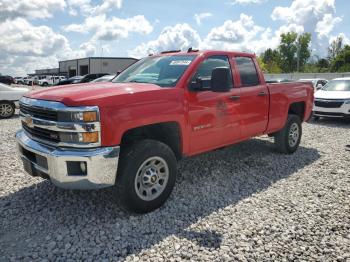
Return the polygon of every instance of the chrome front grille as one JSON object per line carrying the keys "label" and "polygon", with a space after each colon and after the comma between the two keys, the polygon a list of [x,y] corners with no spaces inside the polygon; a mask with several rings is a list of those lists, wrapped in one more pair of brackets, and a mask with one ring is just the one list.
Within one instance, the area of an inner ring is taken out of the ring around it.
{"label": "chrome front grille", "polygon": [[[25,97],[20,100],[20,117],[23,129],[30,138],[39,142],[53,146],[64,147],[91,148],[101,146],[101,137],[100,133],[101,129],[99,119],[99,110],[97,106],[75,107],[69,107],[60,102],[41,100],[26,98]],[[74,121],[67,117],[73,114],[82,112],[97,112],[98,118],[96,122],[92,122]],[[84,142],[80,141],[84,133],[92,133],[98,132],[98,142]]]}
{"label": "chrome front grille", "polygon": [[36,118],[44,119],[46,120],[57,121],[57,111],[48,110],[43,108],[31,106],[21,103],[20,104],[20,109],[21,113],[28,115],[30,115]]}

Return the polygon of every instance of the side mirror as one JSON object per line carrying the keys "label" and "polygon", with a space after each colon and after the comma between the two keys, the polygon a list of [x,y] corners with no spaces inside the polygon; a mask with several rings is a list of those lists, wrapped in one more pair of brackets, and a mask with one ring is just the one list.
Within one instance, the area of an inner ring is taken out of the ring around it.
{"label": "side mirror", "polygon": [[219,68],[215,68],[212,72],[211,81],[211,91],[214,92],[229,92],[232,87],[232,82],[230,69],[225,67],[217,67]]}
{"label": "side mirror", "polygon": [[319,90],[323,88],[323,85],[322,84],[319,84],[316,86],[316,90]]}
{"label": "side mirror", "polygon": [[195,80],[195,82],[191,82],[190,85],[190,89],[194,91],[199,91],[203,90],[203,80],[201,78],[197,77]]}

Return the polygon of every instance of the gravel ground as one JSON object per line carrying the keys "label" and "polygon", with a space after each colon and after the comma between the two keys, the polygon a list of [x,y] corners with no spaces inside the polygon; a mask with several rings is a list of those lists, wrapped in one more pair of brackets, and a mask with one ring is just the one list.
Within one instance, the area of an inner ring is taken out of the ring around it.
{"label": "gravel ground", "polygon": [[94,191],[67,191],[56,188],[47,181],[25,175],[15,152],[14,132],[20,127],[18,117],[10,120],[0,120],[0,147],[2,151],[0,158],[0,261],[15,260],[30,261],[34,260],[59,261],[85,260],[128,261],[146,260],[151,261],[159,260],[176,261],[184,260],[203,261],[264,261],[268,260],[289,261],[350,261],[350,152],[345,150],[345,145],[350,143],[350,124],[335,120],[322,120],[316,123],[304,123],[304,134],[300,149],[293,155],[282,155],[275,152],[271,139],[266,137],[256,139],[234,146],[181,161],[177,184],[170,198],[162,208],[150,214],[139,216],[131,216],[121,211],[110,196],[112,190]]}

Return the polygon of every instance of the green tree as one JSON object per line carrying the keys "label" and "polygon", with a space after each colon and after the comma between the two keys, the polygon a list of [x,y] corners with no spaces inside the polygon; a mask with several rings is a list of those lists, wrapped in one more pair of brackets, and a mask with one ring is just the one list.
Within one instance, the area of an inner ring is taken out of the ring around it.
{"label": "green tree", "polygon": [[282,73],[282,69],[279,66],[280,56],[278,50],[274,50],[270,48],[265,51],[265,52],[261,54],[260,58],[265,65],[266,71],[268,73]]}
{"label": "green tree", "polygon": [[299,67],[296,69],[300,71],[300,69],[302,70],[307,62],[311,55],[311,52],[309,48],[311,41],[311,34],[309,33],[305,33],[303,34],[298,36],[297,43],[297,66],[299,62]]}
{"label": "green tree", "polygon": [[266,65],[261,57],[257,57],[257,59],[260,69],[265,73],[267,73],[268,72],[267,67],[267,65]]}
{"label": "green tree", "polygon": [[331,63],[331,72],[350,72],[350,47],[349,45],[345,45],[336,57],[335,57]]}
{"label": "green tree", "polygon": [[287,73],[292,72],[296,70],[296,61],[297,47],[296,43],[298,35],[294,32],[289,32],[281,35],[281,42],[278,48],[280,55],[280,61],[279,65],[283,71],[283,72]]}
{"label": "green tree", "polygon": [[[280,57],[279,65],[283,71],[283,72],[288,73],[297,71],[298,69],[302,71],[308,59],[310,58],[311,54],[309,47],[311,40],[311,33],[306,33],[299,35],[294,32],[289,32],[281,35],[281,42],[278,48],[278,50]],[[299,69],[298,67],[299,64]]]}
{"label": "green tree", "polygon": [[328,61],[331,62],[340,54],[343,48],[343,38],[342,36],[338,36],[337,38],[333,40],[328,48]]}

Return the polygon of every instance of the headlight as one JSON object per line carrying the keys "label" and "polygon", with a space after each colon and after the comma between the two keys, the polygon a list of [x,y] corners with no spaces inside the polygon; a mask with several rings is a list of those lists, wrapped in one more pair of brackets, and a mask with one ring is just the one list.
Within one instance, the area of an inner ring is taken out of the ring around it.
{"label": "headlight", "polygon": [[59,112],[58,115],[58,121],[63,122],[95,122],[99,121],[98,113],[95,111],[87,111],[85,112]]}
{"label": "headlight", "polygon": [[66,133],[62,132],[59,134],[59,138],[60,142],[69,143],[78,143],[76,144],[83,143],[98,143],[99,141],[99,132],[95,132],[75,133]]}
{"label": "headlight", "polygon": [[57,116],[59,122],[72,123],[82,131],[74,132],[59,132],[59,140],[64,143],[83,144],[100,143],[100,130],[99,115],[98,111],[69,111],[63,112],[65,111],[60,111]]}

